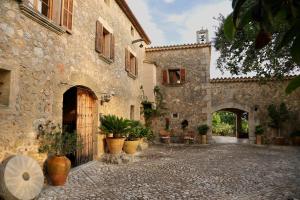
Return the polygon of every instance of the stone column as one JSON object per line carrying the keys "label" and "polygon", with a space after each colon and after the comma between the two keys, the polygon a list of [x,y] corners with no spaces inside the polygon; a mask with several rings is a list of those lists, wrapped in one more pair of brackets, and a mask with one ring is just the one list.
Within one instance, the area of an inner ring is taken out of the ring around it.
{"label": "stone column", "polygon": [[240,113],[236,113],[236,137],[239,138],[240,136],[240,131],[242,128],[242,113],[238,112]]}

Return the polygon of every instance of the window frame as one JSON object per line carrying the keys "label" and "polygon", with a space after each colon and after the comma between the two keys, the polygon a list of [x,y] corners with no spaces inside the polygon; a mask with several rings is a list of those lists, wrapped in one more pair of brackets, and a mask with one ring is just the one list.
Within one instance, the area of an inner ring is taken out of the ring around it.
{"label": "window frame", "polygon": [[110,64],[113,62],[114,62],[115,56],[115,38],[112,30],[110,30],[110,28],[105,26],[104,23],[99,20],[97,20],[96,23],[96,33],[95,50],[104,61]]}
{"label": "window frame", "polygon": [[[32,3],[28,0],[27,3],[27,5],[33,9],[39,14],[51,20],[52,20],[53,8],[53,0],[48,0],[48,4],[47,7],[48,7],[47,11],[47,15],[44,15],[42,11],[43,5],[44,4],[45,4],[43,0],[31,0],[34,2]],[[41,11],[39,11],[39,1],[41,5]]]}
{"label": "window frame", "polygon": [[[186,68],[169,68],[167,69],[163,69],[162,72],[162,83],[163,85],[174,86],[180,86],[186,83]],[[179,72],[179,76],[180,82],[175,83],[172,81],[171,80],[171,72],[175,72],[173,71],[177,71]]]}
{"label": "window frame", "polygon": [[135,53],[133,53],[133,51],[128,47],[129,48],[125,48],[125,71],[127,72],[128,76],[134,79],[138,77],[138,59]]}

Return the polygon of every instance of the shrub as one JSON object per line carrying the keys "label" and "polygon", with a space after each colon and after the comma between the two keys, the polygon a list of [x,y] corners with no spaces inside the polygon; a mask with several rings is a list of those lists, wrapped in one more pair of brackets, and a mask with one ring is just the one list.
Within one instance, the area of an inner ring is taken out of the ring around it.
{"label": "shrub", "polygon": [[203,125],[201,125],[197,127],[198,133],[201,135],[206,135],[208,130],[209,130],[209,126],[205,124]]}
{"label": "shrub", "polygon": [[214,135],[225,136],[235,136],[233,126],[229,124],[223,123],[221,123],[213,127],[212,131]]}
{"label": "shrub", "polygon": [[258,135],[262,135],[264,133],[264,129],[261,125],[257,125],[255,128],[255,134]]}
{"label": "shrub", "polygon": [[293,131],[290,135],[292,137],[300,137],[300,130],[295,130],[297,131]]}
{"label": "shrub", "polygon": [[41,153],[46,153],[52,155],[60,156],[64,156],[70,154],[77,152],[75,151],[82,148],[82,142],[80,138],[75,132],[71,133],[63,131],[62,132],[62,128],[60,124],[55,124],[51,121],[47,121],[45,124],[41,124],[39,127],[39,136],[38,134],[39,146],[38,151]]}

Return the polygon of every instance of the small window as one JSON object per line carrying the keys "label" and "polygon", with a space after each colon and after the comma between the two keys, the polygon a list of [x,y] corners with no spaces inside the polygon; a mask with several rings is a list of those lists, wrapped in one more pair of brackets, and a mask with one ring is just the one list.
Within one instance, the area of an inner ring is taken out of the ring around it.
{"label": "small window", "polygon": [[96,27],[96,51],[102,55],[105,58],[111,61],[114,60],[114,48],[115,44],[114,39],[114,35],[110,32],[98,21],[97,20]]}
{"label": "small window", "polygon": [[180,70],[178,69],[174,70],[169,70],[169,83],[172,84],[179,84],[181,83]]}
{"label": "small window", "polygon": [[125,69],[128,73],[128,74],[133,76],[136,77],[137,77],[138,73],[138,61],[135,55],[132,53],[126,48],[125,51]]}
{"label": "small window", "polygon": [[130,108],[130,120],[134,120],[135,110],[135,109],[134,105],[131,105]]}
{"label": "small window", "polygon": [[184,83],[186,80],[186,70],[182,68],[183,69],[175,69],[163,70],[163,75],[162,80],[163,78],[163,84],[175,85],[179,85]]}
{"label": "small window", "polygon": [[0,69],[0,105],[4,106],[8,106],[9,104],[10,89],[11,75],[11,71],[2,69]]}
{"label": "small window", "polygon": [[178,119],[179,118],[179,114],[177,113],[172,113],[172,118],[174,119]]}
{"label": "small window", "polygon": [[63,0],[62,18],[62,25],[70,31],[72,30],[73,13],[73,0]]}
{"label": "small window", "polygon": [[131,26],[131,36],[134,37],[135,33],[133,26]]}
{"label": "small window", "polygon": [[52,0],[29,0],[28,3],[28,5],[41,14],[45,16],[50,19],[51,19]]}

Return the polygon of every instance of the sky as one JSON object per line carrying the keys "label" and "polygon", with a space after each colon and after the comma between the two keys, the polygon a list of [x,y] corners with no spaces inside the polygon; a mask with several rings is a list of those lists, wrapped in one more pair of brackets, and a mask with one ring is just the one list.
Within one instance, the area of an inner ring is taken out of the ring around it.
{"label": "sky", "polygon": [[[219,16],[219,14],[226,16],[231,13],[232,9],[230,0],[127,0],[130,7],[144,29],[150,38],[152,42],[151,46],[158,46],[176,44],[196,43],[196,31],[202,29],[200,28],[208,29],[210,40],[212,40],[215,36],[215,32],[218,22],[215,18]],[[216,64],[216,59],[218,58],[218,54],[212,47],[211,74],[211,78],[230,76],[229,73],[222,74],[219,70],[215,68]]]}

